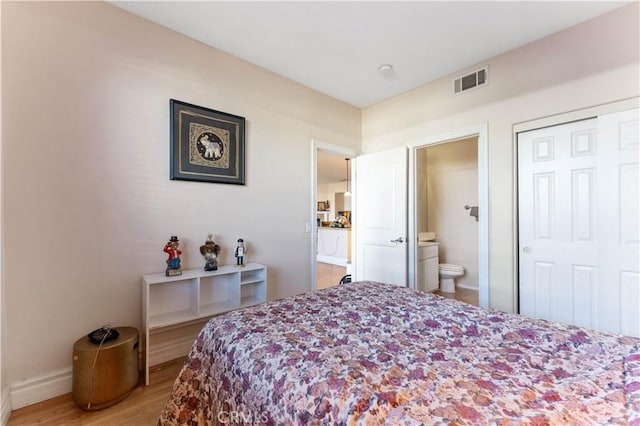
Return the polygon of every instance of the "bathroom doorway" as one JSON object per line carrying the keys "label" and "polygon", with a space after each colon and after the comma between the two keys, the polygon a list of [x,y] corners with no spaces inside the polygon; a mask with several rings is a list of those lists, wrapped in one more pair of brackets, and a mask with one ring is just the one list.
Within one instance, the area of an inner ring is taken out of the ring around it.
{"label": "bathroom doorway", "polygon": [[[415,143],[412,147],[410,162],[410,202],[409,235],[414,236],[410,249],[410,278],[416,289],[424,291],[449,291],[441,294],[485,307],[489,307],[488,294],[488,252],[487,137],[486,126],[481,126],[476,129],[458,132]],[[453,282],[446,280],[447,275],[454,275]]]}
{"label": "bathroom doorway", "polygon": [[[475,293],[475,299],[477,305],[478,279],[478,221],[476,215],[478,211],[478,136],[420,148],[416,152],[417,197],[418,262],[423,261],[420,257],[420,248],[430,242],[437,248],[438,261],[426,268],[441,264],[459,265],[465,272],[460,276],[455,278],[455,288],[444,289],[441,280],[439,290],[450,294],[465,289]],[[434,277],[436,272],[429,274],[417,274],[416,288],[425,291],[438,287],[437,283],[428,283],[427,277]]]}

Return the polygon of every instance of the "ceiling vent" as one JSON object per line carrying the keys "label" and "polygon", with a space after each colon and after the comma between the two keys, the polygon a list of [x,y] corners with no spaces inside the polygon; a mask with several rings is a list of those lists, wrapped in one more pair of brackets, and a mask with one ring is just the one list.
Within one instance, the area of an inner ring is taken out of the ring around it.
{"label": "ceiling vent", "polygon": [[486,85],[488,82],[488,67],[484,67],[484,68],[459,78],[453,80],[453,94],[456,95],[480,86]]}

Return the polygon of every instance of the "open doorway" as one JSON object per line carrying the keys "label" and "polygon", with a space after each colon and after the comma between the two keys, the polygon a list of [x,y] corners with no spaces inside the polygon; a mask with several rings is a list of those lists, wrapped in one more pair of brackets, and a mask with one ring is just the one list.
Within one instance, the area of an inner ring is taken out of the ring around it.
{"label": "open doorway", "polygon": [[488,136],[486,124],[477,127],[438,136],[411,144],[410,156],[409,221],[409,276],[414,288],[424,291],[439,291],[443,295],[463,299],[483,307],[489,307],[488,260]]}
{"label": "open doorway", "polygon": [[419,148],[416,154],[416,177],[417,227],[418,235],[416,288],[422,291],[433,291],[441,295],[461,300],[478,306],[478,189],[478,136],[463,139]]}
{"label": "open doorway", "polygon": [[352,158],[357,154],[351,150],[316,141],[312,142],[312,167],[313,171],[312,186],[312,221],[311,225],[312,235],[312,272],[311,276],[312,290],[327,288],[339,284],[343,277],[351,274],[352,244],[353,236],[352,232],[353,218],[352,212],[353,182]]}

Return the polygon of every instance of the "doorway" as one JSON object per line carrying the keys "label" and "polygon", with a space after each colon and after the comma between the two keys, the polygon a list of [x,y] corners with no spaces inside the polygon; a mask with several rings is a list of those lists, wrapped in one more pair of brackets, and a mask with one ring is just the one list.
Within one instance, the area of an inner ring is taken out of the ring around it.
{"label": "doorway", "polygon": [[[452,289],[459,288],[466,295],[477,292],[473,297],[481,307],[489,307],[488,256],[488,134],[486,124],[469,129],[453,132],[410,144],[409,217],[409,281],[418,290],[433,291],[439,288],[439,278],[434,269],[438,263],[448,263],[462,266],[466,271],[457,281]],[[425,171],[429,149],[432,154],[432,174]],[[442,243],[442,247],[425,247],[429,243]],[[436,252],[439,257],[435,262],[432,258]],[[430,276],[430,285],[425,282],[426,276]],[[421,259],[422,254],[431,258]],[[432,232],[436,235],[425,235]]]}
{"label": "doorway", "polygon": [[311,234],[311,291],[317,290],[337,285],[344,276],[351,273],[352,243],[353,238],[352,227],[354,220],[352,213],[352,200],[354,196],[353,179],[353,159],[356,155],[355,151],[319,141],[312,141],[312,185],[311,189],[312,199],[310,228]]}
{"label": "doorway", "polygon": [[[418,148],[416,165],[417,179],[417,220],[418,242],[418,268],[416,288],[422,291],[442,291],[448,294],[467,294],[467,299],[478,303],[478,182],[478,138],[476,136],[465,139]],[[445,290],[441,281],[439,289],[438,264],[460,265],[464,273],[455,279],[454,285]],[[470,290],[465,293],[462,289]]]}

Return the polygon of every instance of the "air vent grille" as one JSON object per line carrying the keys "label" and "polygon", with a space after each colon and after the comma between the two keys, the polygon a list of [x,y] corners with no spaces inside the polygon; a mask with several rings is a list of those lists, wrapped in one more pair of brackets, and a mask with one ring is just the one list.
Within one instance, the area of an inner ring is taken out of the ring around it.
{"label": "air vent grille", "polygon": [[482,69],[461,77],[454,80],[453,83],[453,89],[454,95],[483,85],[487,84],[488,80],[488,66]]}

